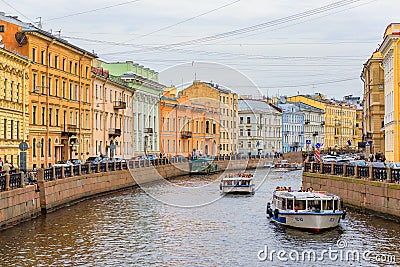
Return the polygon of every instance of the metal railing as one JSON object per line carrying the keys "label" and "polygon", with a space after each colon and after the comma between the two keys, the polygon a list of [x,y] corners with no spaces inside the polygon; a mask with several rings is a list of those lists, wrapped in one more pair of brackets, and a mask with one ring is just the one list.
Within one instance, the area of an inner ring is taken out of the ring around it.
{"label": "metal railing", "polygon": [[22,187],[21,178],[22,173],[14,173],[10,174],[10,189],[22,188],[20,187]]}
{"label": "metal railing", "polygon": [[[335,164],[330,164],[316,163],[305,163],[304,172],[309,172],[325,174],[331,174],[344,176],[349,177],[357,177],[361,179],[368,179],[374,181],[386,182],[391,183],[400,183],[400,169],[388,168],[384,167],[362,166]],[[321,166],[322,168],[322,172],[320,172]]]}
{"label": "metal railing", "polygon": [[[43,178],[44,182],[76,176],[100,172],[109,172],[154,166],[160,166],[172,164],[189,162],[189,159],[184,157],[171,157],[173,158],[147,159],[133,160],[105,163],[105,162],[94,164],[84,164],[75,166],[53,167],[43,169]],[[26,176],[30,173],[18,173],[14,170],[10,172],[10,180],[12,176],[12,180],[10,183],[10,189],[14,189],[23,186],[21,176],[22,175]],[[262,156],[226,156],[214,157],[211,159],[222,161],[222,160],[267,159],[272,157],[260,155]],[[7,188],[6,172],[2,171],[0,174],[0,191],[8,190]],[[35,180],[39,179],[37,170],[30,171],[36,176]],[[306,164],[307,171],[310,171],[310,164]],[[318,169],[317,165],[314,165],[314,171]],[[108,169],[106,166],[108,163]],[[78,172],[80,167],[80,173]]]}

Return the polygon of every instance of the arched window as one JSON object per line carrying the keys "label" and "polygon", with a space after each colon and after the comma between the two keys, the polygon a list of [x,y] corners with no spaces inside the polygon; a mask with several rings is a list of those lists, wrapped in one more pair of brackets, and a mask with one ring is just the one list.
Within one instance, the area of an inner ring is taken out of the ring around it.
{"label": "arched window", "polygon": [[33,157],[36,157],[36,138],[33,138],[32,145],[32,150],[33,152],[32,153]]}

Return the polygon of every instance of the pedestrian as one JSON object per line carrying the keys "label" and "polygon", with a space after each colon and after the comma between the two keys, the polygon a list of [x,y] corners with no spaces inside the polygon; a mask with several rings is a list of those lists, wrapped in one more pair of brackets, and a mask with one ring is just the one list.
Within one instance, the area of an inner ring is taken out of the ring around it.
{"label": "pedestrian", "polygon": [[11,170],[11,166],[8,162],[7,160],[6,160],[3,166],[3,170],[6,171],[10,171]]}
{"label": "pedestrian", "polygon": [[2,171],[3,166],[3,162],[0,156],[0,171]]}
{"label": "pedestrian", "polygon": [[369,158],[370,162],[373,162],[374,158],[374,154],[373,156],[372,152],[369,156]]}

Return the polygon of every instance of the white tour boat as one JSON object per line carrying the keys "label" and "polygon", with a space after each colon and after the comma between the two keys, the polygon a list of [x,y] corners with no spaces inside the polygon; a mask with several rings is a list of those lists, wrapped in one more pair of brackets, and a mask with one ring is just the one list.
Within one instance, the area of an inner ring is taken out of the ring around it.
{"label": "white tour boat", "polygon": [[339,196],[322,191],[315,192],[302,192],[280,191],[274,191],[272,204],[267,202],[267,214],[273,221],[281,225],[317,232],[337,227],[341,219],[345,218],[345,212],[340,209],[341,204]]}
{"label": "white tour boat", "polygon": [[233,174],[227,175],[223,178],[221,180],[220,187],[221,193],[226,194],[230,193],[235,194],[254,194],[255,190],[255,186],[252,182],[253,178],[252,174],[241,173],[239,174]]}
{"label": "white tour boat", "polygon": [[275,163],[275,167],[274,171],[277,172],[287,172],[291,171],[300,170],[302,169],[302,164],[300,163],[290,163],[286,160],[281,160],[281,162],[276,164]]}
{"label": "white tour boat", "polygon": [[275,167],[275,163],[272,161],[267,161],[266,163],[265,161],[264,168],[274,168]]}

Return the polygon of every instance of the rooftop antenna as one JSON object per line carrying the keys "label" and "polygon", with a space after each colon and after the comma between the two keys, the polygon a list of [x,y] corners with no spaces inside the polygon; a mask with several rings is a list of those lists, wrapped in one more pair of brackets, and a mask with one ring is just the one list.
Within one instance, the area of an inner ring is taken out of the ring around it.
{"label": "rooftop antenna", "polygon": [[58,37],[61,38],[61,29],[55,32],[58,33]]}
{"label": "rooftop antenna", "polygon": [[37,21],[36,23],[38,27],[38,28],[42,29],[42,17],[38,17],[35,19],[39,19],[38,23]]}

